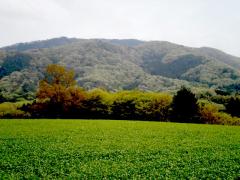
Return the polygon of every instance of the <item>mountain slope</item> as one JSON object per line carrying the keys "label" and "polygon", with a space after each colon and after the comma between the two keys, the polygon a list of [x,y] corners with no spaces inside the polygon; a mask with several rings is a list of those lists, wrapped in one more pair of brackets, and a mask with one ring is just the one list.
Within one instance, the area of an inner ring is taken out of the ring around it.
{"label": "mountain slope", "polygon": [[5,47],[2,49],[9,51],[24,51],[32,49],[36,49],[49,48],[64,45],[74,42],[78,41],[77,40],[76,38],[71,38],[62,37],[58,38],[55,38],[48,40],[35,41],[27,43],[20,43],[13,45]]}
{"label": "mountain slope", "polygon": [[[49,64],[56,63],[75,69],[77,82],[86,89],[90,89],[96,87],[102,87],[114,91],[122,89],[132,89],[136,88],[146,90],[162,91],[178,89],[181,85],[218,88],[224,88],[231,87],[233,91],[240,83],[240,58],[235,57],[214,49],[208,48],[193,48],[162,41],[152,41],[148,42],[136,40],[132,40],[82,39],[74,39],[61,38],[51,40],[41,41],[19,45],[9,46],[0,50],[0,90],[7,96],[14,94],[18,97],[26,97],[32,94],[36,89],[38,80],[43,77],[44,68]],[[51,42],[63,42],[55,44]],[[11,67],[9,64],[15,64]],[[27,45],[32,44],[32,46]]]}

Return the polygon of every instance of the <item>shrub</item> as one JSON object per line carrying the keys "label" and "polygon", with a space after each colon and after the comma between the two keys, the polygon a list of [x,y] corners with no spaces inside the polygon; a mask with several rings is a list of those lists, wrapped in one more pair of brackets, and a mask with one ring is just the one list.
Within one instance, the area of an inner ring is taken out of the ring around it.
{"label": "shrub", "polygon": [[203,123],[212,124],[217,124],[221,123],[219,121],[219,117],[218,113],[219,109],[217,105],[206,101],[207,102],[201,102],[199,103],[200,109],[199,109],[201,120]]}
{"label": "shrub", "polygon": [[116,119],[139,119],[139,118],[136,113],[136,102],[138,92],[136,91],[121,91],[117,93],[116,93],[111,107],[112,117]]}
{"label": "shrub", "polygon": [[240,118],[232,117],[232,116],[228,114],[223,112],[219,112],[220,107],[219,106],[219,105],[205,101],[204,103],[203,101],[199,103],[200,105],[200,116],[203,123],[212,124],[232,125],[240,125]]}
{"label": "shrub", "polygon": [[121,91],[117,93],[112,94],[112,105],[111,107],[112,117],[116,119],[133,119],[148,120],[167,121],[168,117],[169,117],[170,107],[172,100],[172,96],[168,94],[164,93],[143,92],[135,90],[136,91]]}
{"label": "shrub", "polygon": [[168,121],[169,116],[170,112],[170,108],[172,101],[172,96],[168,94],[162,93],[143,93],[139,95],[139,96],[136,100],[136,114],[137,114],[144,119],[148,120],[167,121]]}
{"label": "shrub", "polygon": [[20,110],[19,109],[22,104],[20,103],[14,103],[6,102],[1,104],[0,105],[0,118],[25,118],[30,117],[30,114]]}
{"label": "shrub", "polygon": [[111,93],[101,89],[93,89],[87,93],[85,101],[83,103],[82,109],[80,110],[81,112],[81,117],[88,118],[108,118],[111,113],[111,99],[112,97]]}

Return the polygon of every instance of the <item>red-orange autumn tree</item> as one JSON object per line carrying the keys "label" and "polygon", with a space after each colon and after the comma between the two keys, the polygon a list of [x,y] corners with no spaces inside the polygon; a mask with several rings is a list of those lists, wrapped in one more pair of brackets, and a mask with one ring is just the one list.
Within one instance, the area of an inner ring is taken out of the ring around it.
{"label": "red-orange autumn tree", "polygon": [[86,97],[85,92],[81,88],[76,85],[76,82],[74,78],[74,72],[73,70],[69,70],[62,66],[56,64],[52,64],[47,66],[46,71],[44,77],[39,83],[39,88],[37,94],[37,99],[42,102],[46,102],[49,103],[55,112],[70,111],[68,110],[72,107],[79,107],[83,104],[81,104],[85,98]]}

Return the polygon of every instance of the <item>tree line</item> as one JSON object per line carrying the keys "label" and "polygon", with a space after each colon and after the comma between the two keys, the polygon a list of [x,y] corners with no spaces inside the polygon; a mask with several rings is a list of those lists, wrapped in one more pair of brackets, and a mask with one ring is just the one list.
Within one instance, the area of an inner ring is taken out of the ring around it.
{"label": "tree line", "polygon": [[88,91],[86,91],[77,85],[76,81],[74,79],[74,71],[59,65],[53,64],[47,67],[44,77],[39,83],[39,87],[36,94],[36,100],[30,103],[27,103],[17,107],[18,111],[6,114],[1,114],[1,103],[0,106],[0,116],[5,117],[52,118],[75,118],[98,119],[121,119],[138,120],[161,121],[167,121],[191,123],[202,123],[221,124],[240,125],[240,114],[238,110],[240,106],[240,99],[236,97],[230,99],[226,105],[224,110],[220,109],[218,104],[202,99],[198,99],[195,95],[189,88],[183,87],[174,95],[162,92],[147,92],[136,90],[126,91],[110,92],[106,90],[98,88]]}

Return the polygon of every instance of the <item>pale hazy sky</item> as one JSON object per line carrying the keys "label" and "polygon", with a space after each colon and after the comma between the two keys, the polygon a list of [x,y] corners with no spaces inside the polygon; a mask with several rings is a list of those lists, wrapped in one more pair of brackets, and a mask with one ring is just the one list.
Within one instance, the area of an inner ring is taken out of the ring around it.
{"label": "pale hazy sky", "polygon": [[163,40],[194,47],[208,46],[217,48],[234,55],[240,56],[240,0],[0,0],[0,46],[8,45],[13,43],[52,38],[62,36],[84,38],[134,38],[142,40]]}

